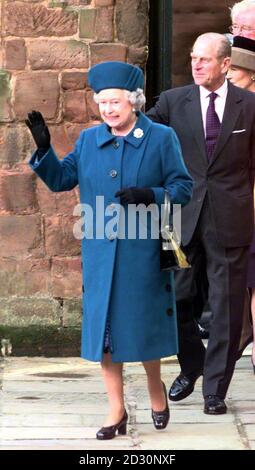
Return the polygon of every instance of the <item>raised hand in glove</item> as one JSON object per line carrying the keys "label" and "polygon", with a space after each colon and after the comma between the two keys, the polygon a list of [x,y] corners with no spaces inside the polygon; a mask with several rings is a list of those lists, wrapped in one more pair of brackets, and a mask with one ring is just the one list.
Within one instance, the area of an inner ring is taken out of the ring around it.
{"label": "raised hand in glove", "polygon": [[39,150],[44,150],[44,154],[49,149],[50,145],[50,134],[48,128],[42,115],[39,111],[34,111],[34,110],[30,113],[28,113],[28,118],[25,122],[31,132],[35,142]]}
{"label": "raised hand in glove", "polygon": [[123,205],[131,204],[135,204],[137,205],[141,203],[146,205],[147,206],[155,202],[155,196],[153,190],[149,188],[143,188],[132,187],[128,188],[122,188],[120,191],[116,192],[115,197],[119,197],[120,199],[120,203]]}

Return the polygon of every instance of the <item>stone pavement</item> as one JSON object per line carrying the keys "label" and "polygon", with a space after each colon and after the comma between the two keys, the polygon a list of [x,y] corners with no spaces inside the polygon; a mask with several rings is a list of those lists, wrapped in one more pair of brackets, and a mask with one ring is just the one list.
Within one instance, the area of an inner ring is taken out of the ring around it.
{"label": "stone pavement", "polygon": [[[201,377],[197,383],[196,388],[192,395],[182,402],[170,403],[171,413],[170,422],[166,430],[156,431],[152,425],[150,407],[146,386],[146,380],[143,368],[140,364],[130,364],[125,366],[125,379],[126,403],[130,416],[129,430],[127,435],[103,442],[95,440],[95,433],[102,424],[107,410],[107,399],[101,377],[99,365],[76,358],[9,357],[2,359],[0,372],[2,381],[0,425],[0,450],[44,450],[48,449],[73,450],[77,449],[90,450],[104,449],[111,450],[158,450],[200,450],[204,449],[221,450],[255,450],[255,378],[251,366],[250,356],[245,356],[238,363],[230,388],[227,401],[228,411],[227,415],[213,416],[203,414],[203,402],[201,394]],[[162,368],[163,379],[168,387],[179,371],[177,361],[163,361]]]}

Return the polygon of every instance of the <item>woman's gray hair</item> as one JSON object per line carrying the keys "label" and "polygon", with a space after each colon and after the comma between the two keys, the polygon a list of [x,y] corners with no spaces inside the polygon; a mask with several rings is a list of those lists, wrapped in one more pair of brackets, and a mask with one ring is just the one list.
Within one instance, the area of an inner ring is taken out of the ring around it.
{"label": "woman's gray hair", "polygon": [[130,103],[134,106],[135,110],[140,110],[143,106],[145,104],[146,100],[143,90],[140,88],[138,88],[134,91],[132,91],[124,90]]}
{"label": "woman's gray hair", "polygon": [[255,0],[242,0],[242,1],[235,3],[231,9],[230,7],[231,15],[231,19],[233,20],[236,15],[242,11],[249,10],[252,8],[255,8]]}
{"label": "woman's gray hair", "polygon": [[[123,90],[125,93],[128,100],[133,106],[136,111],[140,110],[143,106],[145,104],[146,100],[143,90],[141,88],[137,88],[135,91]],[[99,93],[94,93],[94,100],[98,105],[99,99]]]}

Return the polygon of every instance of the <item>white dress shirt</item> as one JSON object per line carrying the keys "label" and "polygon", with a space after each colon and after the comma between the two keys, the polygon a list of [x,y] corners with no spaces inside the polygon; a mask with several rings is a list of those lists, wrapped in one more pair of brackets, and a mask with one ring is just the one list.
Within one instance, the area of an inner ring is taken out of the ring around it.
{"label": "white dress shirt", "polygon": [[[225,80],[222,86],[213,92],[218,95],[215,100],[215,110],[219,118],[220,122],[222,122],[225,106],[228,89],[228,83],[226,79]],[[206,136],[206,115],[209,104],[209,96],[211,92],[202,86],[199,87],[200,91],[200,99],[201,107],[204,132]]]}

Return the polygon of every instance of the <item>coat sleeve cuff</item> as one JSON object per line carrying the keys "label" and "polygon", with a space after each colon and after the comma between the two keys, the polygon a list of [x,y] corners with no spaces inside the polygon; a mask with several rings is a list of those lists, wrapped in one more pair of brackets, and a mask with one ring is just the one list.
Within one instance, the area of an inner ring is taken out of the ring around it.
{"label": "coat sleeve cuff", "polygon": [[49,148],[43,155],[36,150],[33,154],[29,162],[30,167],[34,170],[36,168],[37,168],[44,159],[50,150],[51,148],[50,146]]}
{"label": "coat sleeve cuff", "polygon": [[163,203],[164,205],[164,201],[165,189],[163,188],[156,187],[158,188],[156,188],[152,187],[151,189],[153,190],[155,197],[155,201],[160,207]]}

